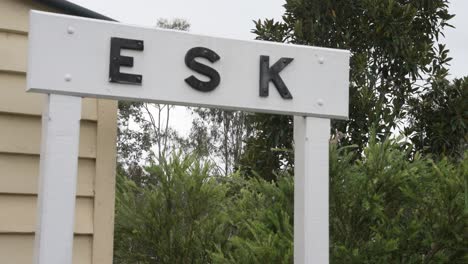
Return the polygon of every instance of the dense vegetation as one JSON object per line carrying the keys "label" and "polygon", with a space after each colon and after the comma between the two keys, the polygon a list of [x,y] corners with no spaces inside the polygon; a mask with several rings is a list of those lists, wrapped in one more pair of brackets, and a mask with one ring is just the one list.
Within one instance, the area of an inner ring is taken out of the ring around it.
{"label": "dense vegetation", "polygon": [[[332,133],[339,137],[341,145],[356,145],[359,152],[368,144],[370,131],[374,130],[379,140],[383,140],[396,132],[403,132],[414,141],[415,150],[438,154],[461,153],[453,150],[466,147],[468,128],[463,125],[468,117],[466,100],[468,83],[466,79],[453,82],[448,80],[449,74],[448,67],[451,60],[449,52],[443,43],[444,29],[451,26],[448,22],[455,16],[448,12],[449,0],[286,0],[283,22],[270,19],[258,20],[253,31],[260,40],[273,41],[351,50],[350,69],[350,98],[349,121],[332,121]],[[292,116],[253,115],[249,118],[251,124],[257,132],[248,137],[246,149],[240,165],[248,170],[253,169],[265,177],[278,168],[293,164],[293,157],[286,152],[292,147]],[[441,138],[449,138],[453,132],[458,136],[446,144]],[[431,126],[434,121],[439,124],[437,128]],[[439,142],[435,145],[430,145],[435,140]],[[281,151],[270,152],[270,148]],[[450,117],[440,119],[441,115]],[[455,103],[459,99],[463,103]]]}
{"label": "dense vegetation", "polygon": [[[441,39],[453,15],[448,13],[448,0],[286,0],[283,21],[258,20],[253,32],[262,40],[349,49],[351,53],[350,87],[350,120],[332,123],[330,157],[330,245],[331,263],[440,263],[468,264],[468,77],[451,79],[448,68],[451,58]],[[206,109],[192,109],[195,116],[189,139],[182,138],[168,126],[171,106],[163,105],[120,102],[118,185],[117,189],[114,263],[118,264],[185,263],[273,263],[293,263],[293,238],[294,144],[292,136],[292,117]],[[181,19],[173,22],[161,21],[159,26],[187,30],[190,26]],[[132,124],[140,129],[131,129]]]}
{"label": "dense vegetation", "polygon": [[[118,179],[115,249],[115,263],[253,263],[292,263],[293,243],[293,177],[286,174],[275,175],[276,181],[267,181],[259,177],[246,178],[236,174],[229,177],[210,175],[209,164],[202,164],[194,157],[174,156],[170,161],[147,167],[149,182],[143,187],[120,175]],[[352,149],[339,149],[333,144],[330,150],[330,193],[331,263],[464,263],[468,260],[467,215],[464,211],[464,183],[468,174],[468,160],[455,164],[446,159],[435,162],[418,154],[413,156],[407,146],[390,140],[378,144],[374,139],[364,151],[364,157],[356,161]]]}

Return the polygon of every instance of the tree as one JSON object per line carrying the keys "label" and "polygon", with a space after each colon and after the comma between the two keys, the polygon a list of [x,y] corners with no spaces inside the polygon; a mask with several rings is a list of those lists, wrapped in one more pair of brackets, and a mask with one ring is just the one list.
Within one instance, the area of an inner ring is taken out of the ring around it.
{"label": "tree", "polygon": [[447,156],[457,159],[462,159],[465,151],[467,150],[468,145],[468,77],[460,79],[455,79],[452,83],[445,79],[439,80],[434,80],[431,87],[418,97],[413,98],[410,102],[409,118],[410,124],[405,130],[405,134],[410,138],[414,145],[416,150],[426,154],[429,154],[436,158]]}
{"label": "tree", "polygon": [[218,174],[227,176],[233,172],[238,166],[244,147],[246,138],[250,135],[251,129],[247,118],[249,114],[241,111],[232,111],[217,109],[193,108],[194,118],[190,135],[185,147],[190,149],[199,156],[210,160],[219,165],[217,167]]}
{"label": "tree", "polygon": [[168,29],[172,29],[184,31],[189,31],[190,29],[190,24],[187,20],[178,18],[176,18],[172,20],[164,19],[159,19],[157,22],[157,27],[162,28]]}
{"label": "tree", "polygon": [[227,222],[227,216],[224,210],[224,200],[227,189],[217,183],[217,178],[209,174],[210,165],[202,163],[194,156],[173,156],[170,160],[161,159],[158,164],[144,168],[150,175],[149,180],[146,185],[139,186],[133,181],[122,175],[118,179],[116,202],[115,244],[114,263],[176,264],[195,263],[210,263],[210,252],[215,250],[214,244],[223,242],[227,236],[221,223]]}
{"label": "tree", "polygon": [[292,137],[293,139],[292,122],[292,118],[288,116],[273,115],[265,114],[255,114],[248,116],[247,121],[252,128],[253,132],[250,137],[246,139],[246,146],[241,158],[239,167],[244,175],[250,175],[256,173],[266,180],[272,180],[276,179],[275,172],[279,169],[285,171],[292,172],[294,159]]}
{"label": "tree", "polygon": [[288,175],[278,175],[277,181],[269,181],[256,177],[245,177],[238,175],[232,175],[225,183],[231,196],[226,211],[230,217],[230,221],[227,227],[231,235],[224,244],[219,243],[212,255],[213,263],[226,264],[224,263],[235,264],[239,263],[246,264],[268,263],[283,264],[293,263],[293,219],[294,185],[293,178]]}
{"label": "tree", "polygon": [[[225,177],[218,177],[210,173],[209,165],[203,163],[195,156],[176,156],[169,160],[145,168],[151,176],[145,185],[140,186],[121,174],[118,178],[116,202],[115,263],[252,263],[292,263],[293,253],[293,232],[294,178],[286,173],[278,173],[275,180],[268,181],[254,175],[247,177],[236,174]],[[372,135],[362,159],[356,159],[353,147],[342,147],[332,144],[330,150],[330,263],[406,263],[410,264],[433,263],[466,263],[468,243],[466,228],[468,221],[468,197],[462,181],[468,184],[468,154],[458,163],[446,158],[435,161],[428,157],[413,153],[411,147],[396,140],[379,141]]]}
{"label": "tree", "polygon": [[371,137],[369,146],[364,149],[364,159],[354,161],[352,149],[332,147],[330,157],[330,225],[332,263],[464,263],[467,259],[466,225],[468,218],[468,211],[464,212],[464,191],[463,182],[466,177],[466,159],[461,163],[453,163],[446,159],[436,162],[419,154],[414,155],[407,145],[395,142],[398,140],[387,140],[381,143]]}
{"label": "tree", "polygon": [[[394,130],[402,130],[404,125],[402,121],[406,117],[408,100],[429,85],[428,78],[445,71],[445,67],[450,59],[443,56],[446,52],[445,46],[439,44],[445,27],[449,26],[448,21],[454,16],[448,13],[448,0],[359,0],[355,1],[337,0],[286,0],[285,13],[281,22],[268,19],[256,21],[256,28],[252,31],[257,35],[257,39],[351,50],[350,91],[350,117],[348,121],[332,121],[332,132],[345,135],[341,141],[341,145],[357,145],[360,152],[368,142],[371,129],[376,132],[377,137],[381,140],[390,136]],[[290,124],[284,127],[280,127],[270,122],[257,121],[271,126],[260,129],[271,133],[286,134],[291,135],[292,125],[291,116],[278,117],[280,124]],[[261,151],[257,156],[246,159],[244,165],[258,169],[254,162],[265,159],[259,155],[272,155]],[[281,142],[273,142],[264,149],[277,149],[291,143]],[[249,140],[248,148],[257,146],[261,139],[254,136]],[[292,142],[292,136],[284,139]],[[266,115],[262,118],[270,118]]]}
{"label": "tree", "polygon": [[[355,159],[354,147],[341,147],[331,143],[330,155],[330,263],[455,263],[465,263],[468,259],[467,251],[466,228],[468,212],[464,205],[468,200],[464,195],[463,181],[467,181],[467,159],[460,163],[454,163],[447,159],[436,161],[419,154],[413,154],[411,145],[404,143],[398,143],[399,139],[380,142],[376,137],[371,137],[362,159]],[[234,188],[238,194],[234,201],[233,210],[243,209],[241,213],[230,213],[236,232],[224,247],[219,247],[213,256],[214,263],[258,263],[264,261],[270,263],[292,263],[293,232],[292,227],[293,196],[294,185],[292,177],[280,174],[275,181],[267,182],[263,179],[249,178],[246,184]]]}
{"label": "tree", "polygon": [[[170,113],[173,106],[165,104],[161,104],[138,102],[131,102],[119,101],[118,130],[118,165],[121,170],[126,170],[128,176],[142,180],[146,174],[144,173],[141,165],[148,161],[158,160],[170,155],[170,153],[179,147],[181,139],[177,132],[170,127]],[[190,25],[186,20],[180,19],[175,19],[171,21],[164,19],[160,19],[157,23],[157,27],[169,29],[182,30],[189,31]]]}

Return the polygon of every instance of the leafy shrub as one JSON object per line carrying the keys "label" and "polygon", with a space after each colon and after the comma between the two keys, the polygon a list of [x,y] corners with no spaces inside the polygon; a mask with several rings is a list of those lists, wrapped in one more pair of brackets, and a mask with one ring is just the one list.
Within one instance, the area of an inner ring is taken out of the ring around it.
{"label": "leafy shrub", "polygon": [[[254,175],[247,178],[237,174],[226,177],[209,176],[209,165],[201,164],[193,157],[174,157],[171,161],[146,168],[153,183],[139,187],[134,183],[120,175],[117,195],[115,253],[115,263],[279,263],[293,263],[293,177],[286,175],[276,175],[276,181],[269,182]],[[330,207],[331,263],[467,263],[468,235],[467,228],[468,212],[464,211],[464,196],[468,164],[467,158],[458,163],[445,159],[436,162],[412,152],[411,148],[394,140],[388,140],[382,143],[371,141],[360,159],[356,159],[351,148],[337,148],[332,146],[330,152]]]}
{"label": "leafy shrub", "polygon": [[241,263],[245,264],[266,263],[292,263],[293,259],[293,193],[294,187],[293,178],[287,175],[278,176],[277,182],[269,182],[260,178],[253,178],[246,180],[234,174],[227,183],[231,189],[232,196],[229,205],[226,209],[231,217],[229,223],[231,231],[233,235],[228,241],[224,247],[217,245],[217,252],[212,255],[213,259],[213,263]]}
{"label": "leafy shrub", "polygon": [[331,148],[331,181],[330,214],[332,263],[466,263],[462,260],[466,256],[468,247],[466,233],[466,218],[463,211],[464,177],[467,177],[466,163],[455,165],[444,159],[437,163],[417,155],[409,162],[411,150],[403,151],[404,147],[390,140],[380,143],[372,142],[364,152],[364,159],[351,163],[351,153]]}
{"label": "leafy shrub", "polygon": [[214,242],[225,239],[223,223],[227,222],[227,214],[225,216],[223,200],[227,191],[226,187],[217,183],[217,179],[208,175],[209,166],[198,162],[192,157],[181,159],[175,156],[169,163],[163,162],[159,165],[151,166],[146,169],[153,182],[146,186],[139,187],[132,181],[120,175],[117,189],[115,239],[115,263],[143,264],[158,263],[210,263],[209,251],[214,250]]}

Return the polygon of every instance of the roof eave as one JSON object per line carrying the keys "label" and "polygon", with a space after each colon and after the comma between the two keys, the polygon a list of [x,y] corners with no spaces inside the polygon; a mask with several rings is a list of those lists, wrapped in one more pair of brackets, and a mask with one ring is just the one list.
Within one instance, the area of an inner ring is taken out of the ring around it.
{"label": "roof eave", "polygon": [[46,5],[57,9],[65,13],[72,15],[96,19],[112,21],[117,21],[113,19],[83,7],[65,0],[35,0],[35,1]]}

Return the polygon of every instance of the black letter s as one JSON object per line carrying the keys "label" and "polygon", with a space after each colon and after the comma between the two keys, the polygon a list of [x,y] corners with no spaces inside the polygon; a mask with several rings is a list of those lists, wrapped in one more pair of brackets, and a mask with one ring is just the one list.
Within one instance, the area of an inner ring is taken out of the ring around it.
{"label": "black letter s", "polygon": [[193,70],[210,78],[210,81],[206,82],[198,80],[195,76],[191,76],[185,79],[185,82],[198,91],[207,92],[214,90],[218,86],[220,82],[220,76],[217,71],[210,67],[195,61],[195,58],[200,57],[204,58],[208,60],[213,63],[220,60],[220,56],[213,51],[207,48],[201,47],[195,47],[188,51],[185,57],[185,63],[187,67]]}

